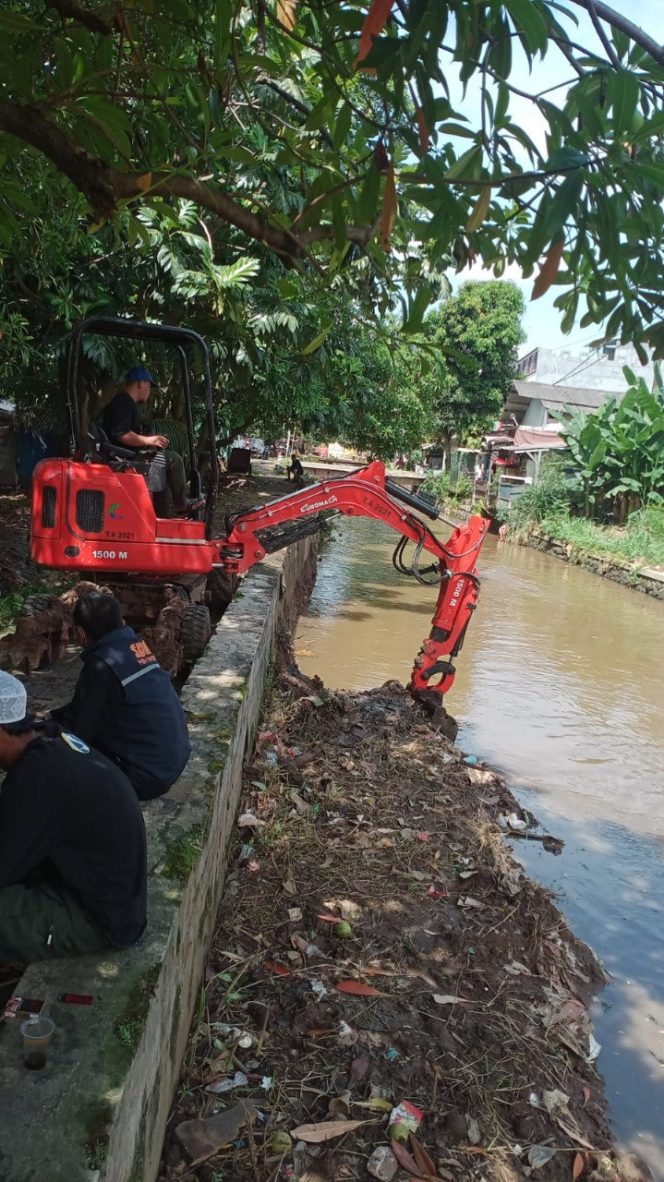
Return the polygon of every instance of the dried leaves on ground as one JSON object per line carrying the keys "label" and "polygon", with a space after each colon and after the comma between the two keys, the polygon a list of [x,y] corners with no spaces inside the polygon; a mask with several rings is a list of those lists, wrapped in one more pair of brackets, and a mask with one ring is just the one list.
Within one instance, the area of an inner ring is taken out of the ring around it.
{"label": "dried leaves on ground", "polygon": [[[573,938],[546,892],[526,879],[511,854],[497,817],[516,815],[533,827],[501,779],[487,768],[468,766],[396,683],[365,694],[332,693],[291,669],[280,677],[246,777],[243,817],[184,1075],[169,1124],[160,1180],[233,1178],[247,1182],[379,1178],[481,1179],[496,1182],[532,1177],[548,1182],[577,1178],[617,1182],[586,1004],[603,977],[592,952]],[[205,1163],[192,1161],[175,1134],[184,1121],[207,1121],[243,1100],[253,1103],[257,1118]]]}

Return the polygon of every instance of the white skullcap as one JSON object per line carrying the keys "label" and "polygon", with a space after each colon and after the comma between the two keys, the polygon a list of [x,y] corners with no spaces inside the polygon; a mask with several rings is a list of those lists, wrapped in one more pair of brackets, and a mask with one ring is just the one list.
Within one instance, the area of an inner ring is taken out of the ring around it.
{"label": "white skullcap", "polygon": [[22,721],[26,716],[27,694],[24,685],[16,678],[0,669],[0,726]]}

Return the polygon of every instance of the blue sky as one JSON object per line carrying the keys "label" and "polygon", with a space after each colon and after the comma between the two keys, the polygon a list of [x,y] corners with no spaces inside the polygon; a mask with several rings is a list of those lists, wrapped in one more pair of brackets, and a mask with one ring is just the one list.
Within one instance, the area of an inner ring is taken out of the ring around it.
{"label": "blue sky", "polygon": [[[508,268],[504,277],[514,280],[522,288],[526,302],[524,326],[527,336],[524,352],[539,345],[549,348],[587,344],[601,334],[600,326],[581,329],[578,323],[566,337],[560,330],[560,313],[552,306],[558,292],[555,288],[535,302],[530,300],[533,279],[524,280],[516,268]],[[534,90],[539,92],[569,79],[572,70],[557,51],[550,51],[542,62],[536,59],[531,76],[525,56],[516,61],[510,81],[527,91]],[[664,0],[606,0],[610,7],[623,14],[658,40],[664,17]],[[539,115],[525,99],[515,98],[512,105],[513,118],[521,124],[538,146],[543,145],[544,124]],[[572,37],[586,47],[598,47],[599,43],[589,18],[581,9],[569,3],[568,8],[578,17],[579,25]],[[491,279],[493,274],[476,267],[453,279],[455,288],[464,279]],[[472,120],[475,105],[470,89],[468,95],[459,105]],[[552,102],[564,101],[565,89],[560,89],[550,96]]]}

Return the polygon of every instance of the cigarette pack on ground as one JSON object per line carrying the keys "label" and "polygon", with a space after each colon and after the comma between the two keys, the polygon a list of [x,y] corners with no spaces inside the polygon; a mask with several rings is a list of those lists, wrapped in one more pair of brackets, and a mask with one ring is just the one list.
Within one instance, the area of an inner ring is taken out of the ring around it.
{"label": "cigarette pack on ground", "polygon": [[391,1111],[389,1120],[388,1131],[392,1140],[406,1141],[411,1133],[416,1133],[425,1114],[411,1102],[403,1101]]}
{"label": "cigarette pack on ground", "polygon": [[17,996],[12,996],[6,1003],[3,1014],[4,1019],[15,1019],[19,1018],[23,1020],[27,1018],[41,1016],[46,1004],[44,1000]]}

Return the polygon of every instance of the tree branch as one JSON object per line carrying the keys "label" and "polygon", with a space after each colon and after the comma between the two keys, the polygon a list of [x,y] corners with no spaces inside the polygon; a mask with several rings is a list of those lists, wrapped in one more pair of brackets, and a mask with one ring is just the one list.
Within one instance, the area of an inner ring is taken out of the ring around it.
{"label": "tree branch", "polygon": [[[316,242],[335,239],[335,228],[330,225],[320,225],[302,233],[298,237],[298,242],[304,247]],[[360,246],[366,246],[375,233],[378,227],[376,225],[372,227],[357,227],[347,226],[345,231],[348,241]]]}
{"label": "tree branch", "polygon": [[[33,107],[15,105],[0,101],[0,130],[15,136],[38,150],[54,164],[88,200],[95,214],[101,218],[111,217],[119,201],[139,197],[144,190],[139,174],[125,174],[113,169],[74,143],[64,131]],[[296,237],[287,231],[273,226],[265,219],[240,205],[222,191],[213,189],[192,177],[169,174],[153,174],[150,192],[155,195],[187,199],[208,210],[254,239],[263,242],[277,254],[292,259],[302,252],[301,244]]]}
{"label": "tree branch", "polygon": [[591,18],[593,26],[604,48],[611,63],[617,70],[621,70],[621,63],[603,27],[595,5],[594,0],[587,0],[588,8]]}
{"label": "tree branch", "polygon": [[625,34],[633,41],[644,49],[659,64],[664,65],[664,46],[658,43],[629,19],[608,6],[600,0],[570,0],[573,4],[584,9],[592,18],[593,10],[599,18]]}
{"label": "tree branch", "polygon": [[118,30],[117,18],[115,14],[110,22],[105,20],[95,13],[83,8],[72,0],[45,0],[46,9],[51,9],[57,12],[63,20],[68,18],[77,22],[93,32],[105,35],[109,35]]}
{"label": "tree branch", "polygon": [[[308,118],[312,111],[311,107],[274,81],[266,75],[261,75],[256,78],[256,84],[267,87],[298,111]],[[332,139],[325,128],[319,128],[318,133],[324,141],[332,148]]]}
{"label": "tree branch", "polygon": [[45,156],[85,195],[93,209],[99,216],[108,216],[115,208],[116,198],[113,189],[111,170],[100,160],[72,141],[67,134],[56,125],[45,118],[35,107],[17,105],[0,100],[0,130],[12,135],[34,147]]}
{"label": "tree branch", "polygon": [[[88,200],[96,216],[103,219],[112,216],[120,201],[140,197],[145,191],[144,177],[115,170],[74,143],[62,129],[48,120],[36,108],[0,102],[0,130],[15,136],[38,150],[54,164]],[[309,244],[333,238],[335,233],[331,226],[318,226],[298,237],[288,230],[271,225],[266,218],[249,210],[222,191],[190,176],[153,173],[149,190],[152,195],[189,200],[245,233],[249,237],[264,244],[288,262],[304,255]],[[373,228],[349,227],[346,234],[349,240],[364,247],[374,232]]]}

